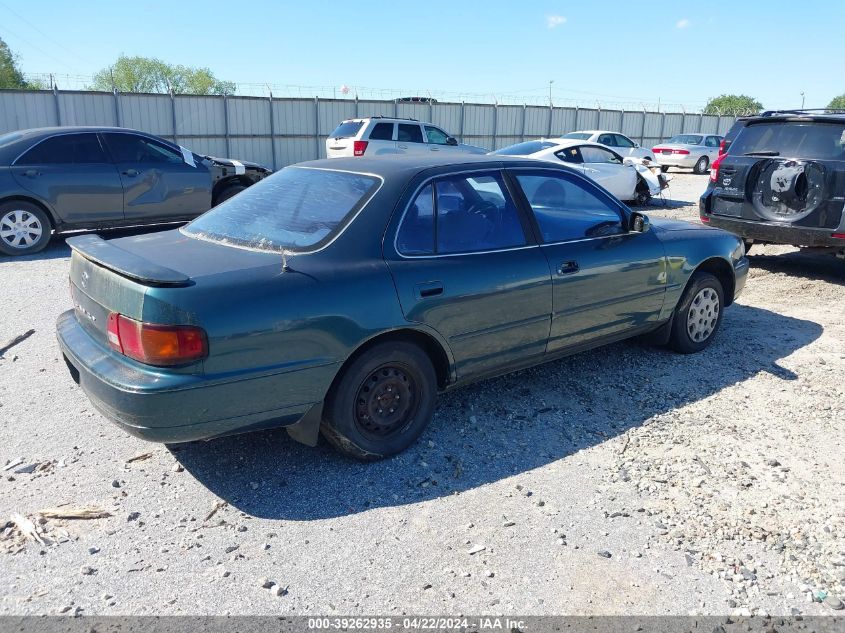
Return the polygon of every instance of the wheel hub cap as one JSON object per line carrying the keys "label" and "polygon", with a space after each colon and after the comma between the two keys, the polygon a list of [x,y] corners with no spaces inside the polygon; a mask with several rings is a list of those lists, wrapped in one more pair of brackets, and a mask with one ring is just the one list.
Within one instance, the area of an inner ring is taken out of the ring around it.
{"label": "wheel hub cap", "polygon": [[414,385],[407,373],[400,368],[392,366],[385,366],[372,373],[363,383],[359,389],[356,397],[355,412],[356,421],[361,429],[371,434],[382,437],[402,428],[414,406],[413,391]]}
{"label": "wheel hub cap", "polygon": [[720,310],[720,304],[718,294],[711,288],[704,288],[697,293],[692,301],[688,312],[687,327],[690,338],[695,342],[702,342],[712,335],[718,321]]}
{"label": "wheel hub cap", "polygon": [[30,247],[39,240],[43,232],[43,228],[38,218],[34,215],[24,210],[14,210],[6,213],[0,220],[0,238],[8,245],[14,248],[22,249]]}

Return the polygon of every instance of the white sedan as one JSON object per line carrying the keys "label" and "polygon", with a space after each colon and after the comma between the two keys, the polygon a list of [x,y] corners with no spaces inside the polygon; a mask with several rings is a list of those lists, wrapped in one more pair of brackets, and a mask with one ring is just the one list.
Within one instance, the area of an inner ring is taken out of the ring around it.
{"label": "white sedan", "polygon": [[604,130],[585,130],[572,132],[563,135],[559,138],[570,140],[581,140],[604,145],[624,158],[625,157],[640,158],[654,161],[654,154],[650,149],[640,147],[640,145],[621,133]]}
{"label": "white sedan", "polygon": [[521,156],[554,162],[562,162],[586,175],[619,199],[625,201],[632,201],[640,205],[647,205],[652,196],[658,195],[665,185],[663,180],[646,167],[638,159],[624,158],[600,144],[575,140],[551,139],[541,139],[516,144],[497,150],[492,154]]}

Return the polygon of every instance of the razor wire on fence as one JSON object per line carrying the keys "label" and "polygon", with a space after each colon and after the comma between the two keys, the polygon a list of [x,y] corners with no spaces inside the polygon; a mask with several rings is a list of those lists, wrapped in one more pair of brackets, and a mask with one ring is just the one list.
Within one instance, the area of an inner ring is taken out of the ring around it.
{"label": "razor wire on fence", "polygon": [[[601,95],[552,86],[521,90],[480,92],[437,90],[426,88],[383,88],[354,85],[301,85],[295,84],[242,82],[235,83],[236,89],[233,96],[247,96],[289,98],[308,98],[352,100],[390,100],[411,98],[456,103],[478,103],[504,105],[555,106],[597,109],[695,114],[703,112],[706,104],[702,102],[675,102],[652,98],[627,98],[610,95]],[[94,77],[86,75],[43,73],[26,73],[25,78],[33,86],[47,89],[92,91]],[[716,116],[746,116],[757,112],[717,112]]]}

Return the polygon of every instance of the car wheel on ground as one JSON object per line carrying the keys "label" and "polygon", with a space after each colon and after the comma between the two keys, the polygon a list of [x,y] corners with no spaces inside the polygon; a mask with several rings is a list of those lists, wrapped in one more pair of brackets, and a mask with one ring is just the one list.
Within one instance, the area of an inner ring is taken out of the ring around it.
{"label": "car wheel on ground", "polygon": [[750,241],[745,240],[744,243],[745,253],[748,254],[748,253],[754,245],[754,243]]}
{"label": "car wheel on ground", "polygon": [[234,184],[229,186],[225,188],[219,193],[215,199],[213,207],[229,199],[242,191],[246,189],[246,187],[242,185],[238,184]]}
{"label": "car wheel on ground", "polygon": [[43,250],[49,242],[51,237],[51,223],[46,213],[40,208],[34,204],[22,201],[11,201],[0,205],[0,252],[7,255],[21,255],[34,253]]}
{"label": "car wheel on ground", "polygon": [[650,202],[652,198],[647,186],[641,181],[637,186],[635,202],[636,206],[647,206]]}
{"label": "car wheel on ground", "polygon": [[429,357],[416,345],[399,341],[378,344],[357,357],[344,372],[328,397],[323,414],[322,433],[326,439],[343,453],[360,460],[372,461],[394,455],[406,449],[418,438],[431,419],[436,401],[437,383],[435,371]]}
{"label": "car wheel on ground", "polygon": [[693,168],[693,173],[698,174],[705,174],[709,167],[709,158],[706,156],[701,156],[695,164]]}
{"label": "car wheel on ground", "polygon": [[686,354],[702,351],[710,344],[721,323],[724,304],[724,290],[718,279],[710,273],[696,272],[692,276],[676,309],[673,317],[669,345],[675,351]]}

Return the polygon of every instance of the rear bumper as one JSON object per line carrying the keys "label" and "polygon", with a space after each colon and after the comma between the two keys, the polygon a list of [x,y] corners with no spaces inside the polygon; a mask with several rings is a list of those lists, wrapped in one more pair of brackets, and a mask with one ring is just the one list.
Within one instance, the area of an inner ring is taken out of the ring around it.
{"label": "rear bumper", "polygon": [[96,409],[131,435],[153,442],[174,443],[204,439],[261,429],[295,424],[316,402],[285,403],[277,401],[278,406],[256,410],[257,394],[283,394],[289,391],[290,383],[313,380],[315,384],[322,384],[337,371],[336,364],[332,364],[273,374],[212,381],[196,375],[167,372],[156,368],[142,368],[105,348],[82,328],[72,310],[61,314],[57,322],[57,338],[72,377],[82,388]]}
{"label": "rear bumper", "polygon": [[724,229],[748,241],[752,241],[779,244],[818,248],[828,248],[836,250],[845,250],[845,239],[832,237],[833,229],[817,229],[772,223],[763,221],[752,221],[706,213],[702,213],[702,217],[708,226]]}
{"label": "rear bumper", "polygon": [[654,157],[656,162],[662,166],[671,166],[692,168],[700,157],[701,156],[689,155],[664,155],[660,153],[656,153]]}

